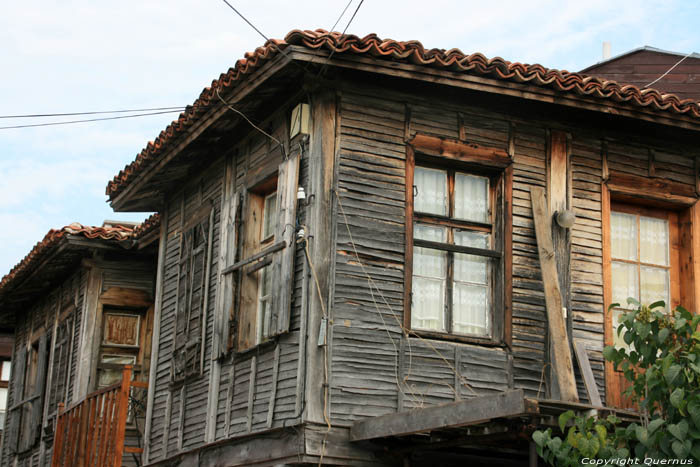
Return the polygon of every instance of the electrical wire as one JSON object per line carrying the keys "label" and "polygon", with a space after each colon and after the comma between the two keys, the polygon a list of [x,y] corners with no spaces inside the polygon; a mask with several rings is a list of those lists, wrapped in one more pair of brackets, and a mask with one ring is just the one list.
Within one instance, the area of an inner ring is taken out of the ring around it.
{"label": "electrical wire", "polygon": [[111,117],[77,120],[58,122],[50,122],[44,123],[8,126],[0,127],[0,130],[18,129],[22,128],[41,127],[72,124],[113,120],[124,119],[148,116],[158,115],[172,113],[178,113],[182,111],[178,110],[171,110],[169,111],[165,111],[128,115]]}
{"label": "electrical wire", "polygon": [[[316,78],[318,79],[321,78],[327,69],[331,59],[336,51],[338,47],[334,47],[328,57],[326,62],[319,72]],[[360,9],[364,2],[364,0],[360,0],[358,5],[350,19],[341,34],[341,38],[343,37]],[[342,12],[341,17],[343,16],[345,11]],[[336,23],[340,20],[340,16]]]}
{"label": "electrical wire", "polygon": [[94,111],[81,112],[59,113],[36,114],[16,115],[0,115],[0,119],[31,118],[56,117],[70,116],[93,115],[105,114],[126,113],[161,111],[173,111],[177,110],[181,111],[185,109],[185,106],[175,106],[171,107],[160,107],[154,108],[132,109],[116,110]]}
{"label": "electrical wire", "polygon": [[352,3],[353,0],[350,0],[345,7],[338,18],[337,19],[333,26],[331,27],[330,32],[334,31],[337,25],[345,14],[347,10]]}
{"label": "electrical wire", "polygon": [[218,88],[216,88],[216,93],[218,97],[225,106],[230,110],[241,116],[244,119],[255,129],[270,139],[276,142],[280,147],[283,153],[284,159],[287,160],[288,156],[285,148],[283,144],[276,138],[263,130],[256,125],[244,114],[240,111],[236,109],[227,102],[220,94]]}
{"label": "electrical wire", "polygon": [[664,73],[659,77],[653,81],[643,87],[643,88],[647,88],[659,81],[667,75],[687,58],[691,55],[692,55],[692,52],[691,52],[687,54],[670,68]]}

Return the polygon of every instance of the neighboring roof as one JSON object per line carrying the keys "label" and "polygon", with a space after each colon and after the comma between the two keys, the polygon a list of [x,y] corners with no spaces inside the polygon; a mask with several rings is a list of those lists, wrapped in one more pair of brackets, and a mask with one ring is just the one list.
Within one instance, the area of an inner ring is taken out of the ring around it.
{"label": "neighboring roof", "polygon": [[585,73],[589,70],[633,54],[644,51],[677,56],[681,58],[685,57],[689,58],[700,59],[700,53],[693,53],[689,54],[665,50],[649,46],[642,46],[644,47],[639,47],[607,59],[600,61],[583,69],[578,73]]}
{"label": "neighboring roof", "polygon": [[217,89],[224,91],[232,89],[247,76],[290,46],[299,46],[313,50],[324,49],[338,57],[343,54],[364,55],[374,58],[411,64],[542,87],[581,97],[590,96],[599,99],[627,103],[633,107],[678,115],[684,115],[700,119],[700,104],[691,100],[682,101],[675,95],[661,93],[652,89],[641,89],[632,85],[625,85],[577,73],[548,69],[538,64],[530,65],[507,61],[497,57],[490,60],[478,52],[467,56],[458,49],[427,49],[418,41],[401,42],[389,39],[382,39],[373,34],[362,37],[318,30],[314,31],[293,30],[282,40],[270,40],[253,52],[249,52],[231,68],[201,92],[199,98],[159,135],[154,142],[150,142],[107,186],[106,193],[112,201],[142,172],[167,151],[174,147],[178,137],[199,120],[206,113]]}
{"label": "neighboring roof", "polygon": [[[137,241],[158,227],[160,220],[158,215],[154,214],[141,224],[135,227],[116,225],[106,227],[84,226],[78,223],[73,223],[60,229],[53,229],[48,232],[41,241],[36,244],[29,253],[0,280],[0,304],[9,293],[10,293],[35,271],[43,267],[49,259],[53,261],[52,255],[68,237],[83,237],[84,239],[104,241],[129,248]],[[70,264],[74,258],[70,259],[62,264]],[[49,276],[56,275],[54,270]],[[86,249],[83,245],[82,249]]]}

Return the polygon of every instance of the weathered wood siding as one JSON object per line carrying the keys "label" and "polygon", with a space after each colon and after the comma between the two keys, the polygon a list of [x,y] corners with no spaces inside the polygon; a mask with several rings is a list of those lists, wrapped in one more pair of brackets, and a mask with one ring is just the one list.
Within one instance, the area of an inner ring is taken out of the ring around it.
{"label": "weathered wood siding", "polygon": [[[62,369],[56,376],[60,378],[67,378],[67,387],[63,387],[66,393],[65,398],[59,397],[63,401],[70,400],[76,377],[76,362],[80,346],[80,328],[83,304],[86,290],[86,272],[82,269],[78,269],[61,284],[42,296],[26,309],[26,313],[18,314],[13,355],[13,369],[10,381],[7,404],[8,410],[24,398],[17,390],[18,382],[25,377],[24,373],[18,374],[15,366],[20,350],[30,345],[32,331],[37,332],[43,328],[52,337],[54,329],[54,324],[59,314],[67,309],[71,309],[69,318],[75,323],[72,343],[69,357],[71,364],[66,366],[68,374]],[[18,467],[34,467],[50,465],[53,439],[51,435],[42,436],[41,440],[29,450],[15,454],[6,441],[3,442],[1,464],[10,466],[16,459]],[[4,433],[5,441],[10,430],[19,428],[13,425],[12,417],[8,411]],[[44,396],[45,403],[52,394],[52,386],[47,378]],[[55,422],[55,418],[43,419],[42,425]],[[50,351],[49,360],[54,355]]]}
{"label": "weathered wood siding", "polygon": [[[652,175],[691,185],[695,183],[693,168],[694,156],[650,140],[644,145],[643,136],[595,126],[592,121],[584,125],[550,121],[543,117],[526,118],[503,110],[493,112],[483,98],[478,106],[433,94],[428,97],[345,83],[339,93],[339,130],[337,180],[339,198],[334,211],[337,233],[332,317],[331,380],[331,410],[333,423],[343,424],[359,418],[521,387],[529,397],[548,395],[546,363],[548,359],[547,326],[543,287],[532,216],[530,187],[546,185],[548,138],[548,128],[563,130],[569,135],[569,200],[579,219],[571,231],[570,325],[573,338],[584,342],[601,397],[605,400],[605,379],[602,352],[604,345],[604,323],[602,250],[601,187],[603,180],[602,147],[607,143],[609,170],[648,177]],[[402,336],[403,309],[405,194],[404,186],[406,142],[417,133],[462,140],[506,151],[513,148],[512,233],[513,284],[512,289],[512,345],[491,347]],[[588,401],[584,386],[576,367],[580,399]],[[649,163],[650,149],[654,150],[654,164]]]}
{"label": "weathered wood siding", "polygon": [[[238,355],[229,355],[220,360],[212,360],[216,298],[219,288],[218,278],[221,230],[221,207],[224,188],[227,156],[233,158],[234,182],[233,192],[243,189],[253,180],[272,167],[276,168],[283,158],[281,149],[264,136],[251,130],[250,134],[222,153],[212,154],[212,163],[202,172],[191,177],[183,189],[167,197],[167,243],[165,247],[160,333],[157,356],[155,387],[149,444],[149,462],[156,462],[206,444],[205,431],[206,423],[215,423],[212,442],[282,426],[289,419],[297,417],[297,374],[300,337],[301,289],[304,254],[301,245],[297,245],[295,280],[290,331],[251,351]],[[202,200],[212,200],[214,208],[214,226],[210,282],[202,376],[188,378],[184,384],[172,385],[170,373],[177,298],[177,277],[181,226],[199,206]],[[210,422],[206,420],[212,365],[218,365],[218,392],[213,398],[215,416]],[[281,141],[288,141],[285,114],[281,114],[270,123],[274,136]],[[301,163],[300,186],[306,182],[309,160],[304,152]],[[303,224],[306,212],[299,208],[299,222]],[[228,311],[230,303],[223,306]]]}

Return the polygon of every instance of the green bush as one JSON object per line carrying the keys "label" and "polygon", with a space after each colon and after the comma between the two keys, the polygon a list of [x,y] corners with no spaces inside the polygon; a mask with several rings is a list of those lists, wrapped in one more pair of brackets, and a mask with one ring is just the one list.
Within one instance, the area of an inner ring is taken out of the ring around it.
{"label": "green bush", "polygon": [[[693,315],[680,306],[669,312],[662,301],[645,306],[630,298],[627,303],[636,307],[622,314],[617,331],[628,345],[628,349],[606,346],[603,353],[605,359],[612,362],[631,384],[624,393],[639,405],[640,422],[621,427],[619,418],[612,416],[602,419],[575,415],[571,410],[560,415],[558,423],[563,437],[552,436],[552,428],[533,432],[533,438],[540,456],[551,465],[571,466],[580,465],[581,459],[621,459],[631,457],[642,459],[691,459],[700,463],[700,333],[698,329],[700,315]],[[620,305],[612,304],[611,309]]]}

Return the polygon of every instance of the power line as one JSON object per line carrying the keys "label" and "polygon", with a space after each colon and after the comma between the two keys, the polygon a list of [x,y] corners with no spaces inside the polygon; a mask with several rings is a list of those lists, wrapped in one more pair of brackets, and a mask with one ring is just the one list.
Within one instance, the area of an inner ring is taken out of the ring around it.
{"label": "power line", "polygon": [[[342,33],[341,34],[341,38],[344,36],[350,25],[354,19],[360,8],[364,2],[364,0],[360,0],[358,5],[350,19],[346,25]],[[328,66],[332,57],[337,49],[337,45],[331,52],[328,57],[326,62],[319,72],[316,78],[321,78]],[[342,17],[345,11],[341,14],[341,18]],[[341,19],[339,18],[336,24]]]}
{"label": "power line", "polygon": [[647,88],[652,85],[659,81],[667,75],[693,53],[691,52],[686,55],[671,67],[664,73],[659,77],[653,81],[643,87],[643,88]]}
{"label": "power line", "polygon": [[337,19],[333,26],[331,27],[330,32],[333,32],[335,28],[345,14],[347,10],[351,4],[353,0],[349,0],[349,1],[340,15]]}
{"label": "power line", "polygon": [[120,116],[99,118],[56,122],[51,122],[35,124],[8,126],[0,127],[0,130],[17,129],[21,128],[40,127],[71,124],[101,121],[123,119],[156,115],[180,112],[180,110],[172,110],[166,111],[154,112]]}
{"label": "power line", "polygon": [[0,119],[31,118],[55,117],[70,116],[93,115],[105,114],[126,113],[144,112],[163,111],[173,111],[177,110],[181,111],[185,109],[185,106],[176,106],[172,107],[161,107],[153,108],[133,109],[115,110],[95,111],[60,113],[34,114],[16,115],[0,115]]}

